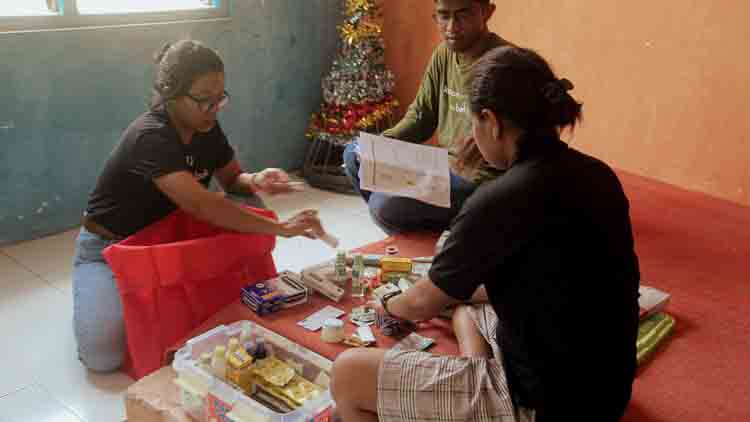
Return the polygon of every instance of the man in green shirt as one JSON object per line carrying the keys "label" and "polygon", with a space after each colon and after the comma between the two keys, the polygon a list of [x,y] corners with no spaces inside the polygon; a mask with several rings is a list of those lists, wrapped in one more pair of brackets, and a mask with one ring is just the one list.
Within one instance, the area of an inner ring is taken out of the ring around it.
{"label": "man in green shirt", "polygon": [[495,10],[495,5],[488,0],[435,0],[435,18],[444,40],[435,50],[415,99],[402,120],[394,127],[384,132],[383,136],[406,142],[423,143],[429,140],[437,131],[438,145],[449,150],[451,165],[451,208],[440,208],[414,199],[361,190],[359,179],[359,162],[356,143],[350,144],[343,153],[346,171],[354,187],[367,203],[374,221],[389,234],[411,231],[441,231],[449,228],[450,223],[466,200],[482,180],[493,177],[493,171],[485,165],[471,172],[460,171],[456,161],[464,142],[471,134],[471,121],[467,103],[471,80],[472,66],[485,52],[508,43],[497,35],[489,31],[487,23]]}

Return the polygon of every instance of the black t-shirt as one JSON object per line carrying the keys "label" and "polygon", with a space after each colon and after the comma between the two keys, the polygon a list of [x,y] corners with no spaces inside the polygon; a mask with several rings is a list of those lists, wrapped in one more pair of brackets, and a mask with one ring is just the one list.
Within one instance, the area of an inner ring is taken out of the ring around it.
{"label": "black t-shirt", "polygon": [[161,219],[176,209],[176,205],[156,187],[153,179],[175,172],[188,171],[207,188],[215,170],[222,168],[233,159],[234,153],[218,123],[212,130],[206,133],[195,133],[189,146],[182,142],[165,109],[161,107],[143,114],[125,130],[118,145],[109,158],[89,198],[86,214],[95,221],[117,235],[128,236]]}
{"label": "black t-shirt", "polygon": [[482,185],[465,204],[453,222],[450,236],[431,268],[430,279],[445,293],[458,300],[468,300],[479,286],[485,285],[492,306],[500,320],[496,339],[502,351],[510,389],[516,404],[537,410],[537,421],[563,421],[595,409],[599,420],[618,420],[629,400],[636,364],[639,271],[629,216],[629,204],[615,173],[603,162],[569,148],[555,138],[523,156],[500,178]]}

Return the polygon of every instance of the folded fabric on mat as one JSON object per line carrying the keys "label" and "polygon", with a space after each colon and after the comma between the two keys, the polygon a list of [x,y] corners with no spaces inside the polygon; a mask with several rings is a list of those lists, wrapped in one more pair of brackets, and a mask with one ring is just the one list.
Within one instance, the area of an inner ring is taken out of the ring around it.
{"label": "folded fabric on mat", "polygon": [[637,363],[640,365],[651,357],[661,344],[667,339],[674,329],[675,323],[675,319],[671,316],[662,312],[658,312],[640,321],[637,342]]}

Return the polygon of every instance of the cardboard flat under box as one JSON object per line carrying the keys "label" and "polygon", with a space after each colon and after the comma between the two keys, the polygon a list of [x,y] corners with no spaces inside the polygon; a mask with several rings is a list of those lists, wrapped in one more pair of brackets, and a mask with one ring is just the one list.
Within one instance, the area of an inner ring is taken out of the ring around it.
{"label": "cardboard flat under box", "polygon": [[167,366],[143,378],[129,387],[125,395],[126,422],[195,422],[180,408],[179,393],[178,387],[172,382],[176,377],[176,373],[171,367]]}

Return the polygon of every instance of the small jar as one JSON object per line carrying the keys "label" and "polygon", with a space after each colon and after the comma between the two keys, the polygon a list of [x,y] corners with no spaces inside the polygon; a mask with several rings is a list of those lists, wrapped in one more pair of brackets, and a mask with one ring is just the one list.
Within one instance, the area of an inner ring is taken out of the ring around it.
{"label": "small jar", "polygon": [[344,250],[339,250],[336,255],[336,258],[334,262],[334,281],[341,285],[345,283],[348,279],[347,265],[346,258],[346,254]]}
{"label": "small jar", "polygon": [[341,319],[330,318],[323,321],[323,325],[321,333],[321,341],[328,343],[339,343],[343,341],[345,337],[344,330],[344,323]]}

